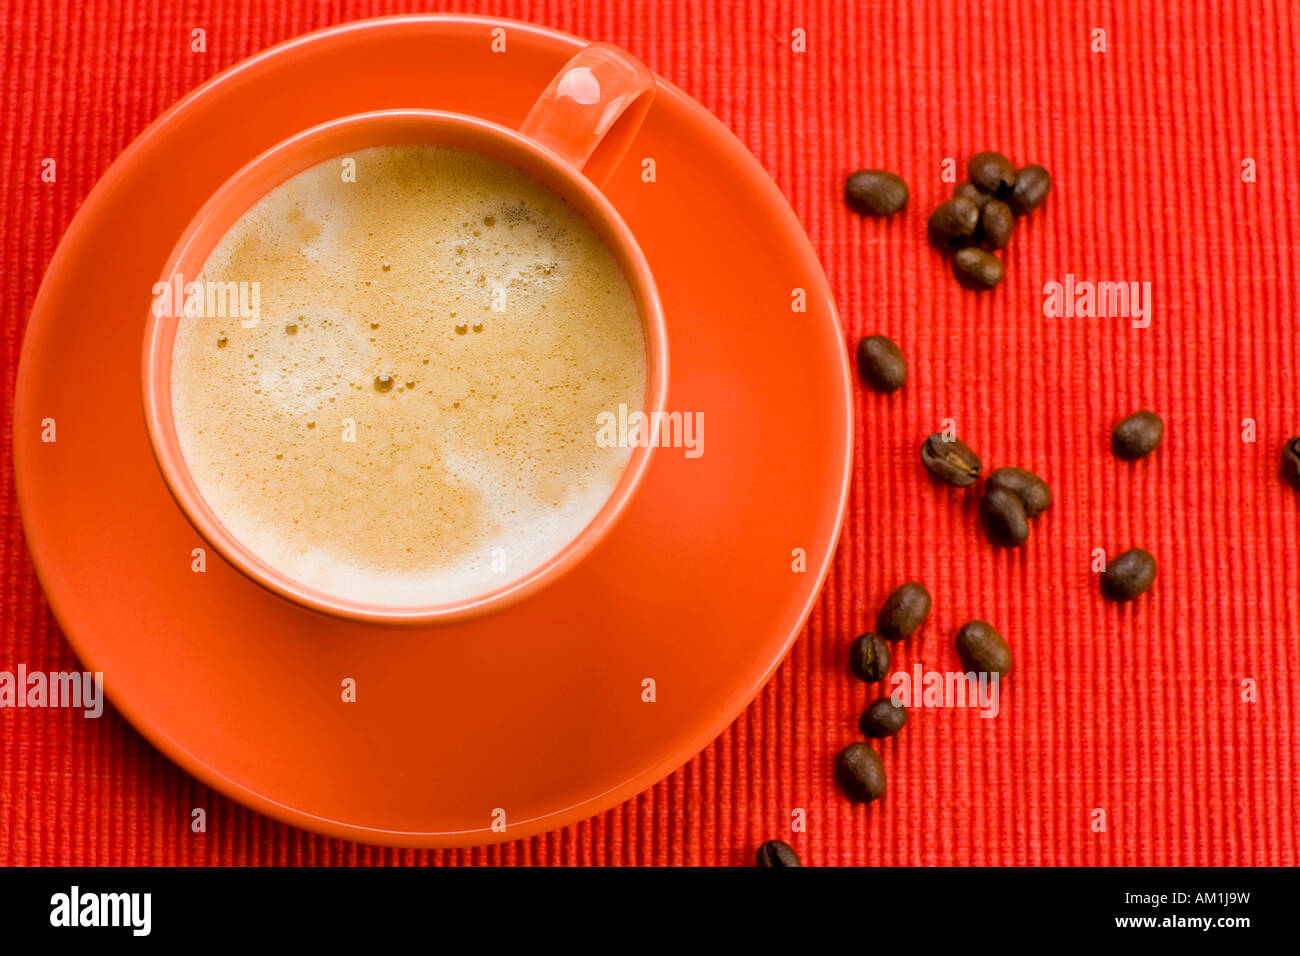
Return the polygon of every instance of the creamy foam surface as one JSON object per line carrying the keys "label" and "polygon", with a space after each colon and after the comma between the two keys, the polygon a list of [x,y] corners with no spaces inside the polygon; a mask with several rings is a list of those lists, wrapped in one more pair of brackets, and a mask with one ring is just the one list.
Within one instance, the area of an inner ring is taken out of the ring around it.
{"label": "creamy foam surface", "polygon": [[260,282],[260,318],[255,328],[242,329],[238,318],[180,318],[174,346],[171,389],[175,423],[184,458],[205,500],[230,532],[266,562],[292,579],[339,597],[392,607],[436,604],[485,593],[520,577],[561,551],[600,510],[626,467],[631,449],[597,446],[596,421],[602,411],[644,407],[646,362],[639,310],[619,262],[585,219],[552,190],[520,171],[475,153],[441,147],[393,146],[357,151],[355,183],[342,180],[340,160],[330,160],[283,183],[242,216],[212,251],[200,280]]}

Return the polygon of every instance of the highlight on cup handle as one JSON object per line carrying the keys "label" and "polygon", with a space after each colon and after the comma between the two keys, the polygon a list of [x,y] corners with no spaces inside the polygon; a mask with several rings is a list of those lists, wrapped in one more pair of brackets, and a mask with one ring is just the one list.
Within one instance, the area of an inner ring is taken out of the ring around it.
{"label": "highlight on cup handle", "polygon": [[520,127],[520,132],[584,173],[597,186],[602,188],[626,152],[648,112],[655,90],[654,76],[646,66],[619,47],[598,41],[582,49],[562,68],[532,108]]}

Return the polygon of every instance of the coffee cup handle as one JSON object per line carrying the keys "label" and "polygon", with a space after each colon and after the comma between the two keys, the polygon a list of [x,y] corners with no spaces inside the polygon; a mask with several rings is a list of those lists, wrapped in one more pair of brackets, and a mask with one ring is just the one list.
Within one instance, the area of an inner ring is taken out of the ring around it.
{"label": "coffee cup handle", "polygon": [[597,41],[582,49],[561,69],[527,115],[519,129],[520,133],[560,156],[567,163],[583,172],[596,186],[602,188],[626,152],[649,110],[655,87],[654,76],[645,65],[617,46]]}

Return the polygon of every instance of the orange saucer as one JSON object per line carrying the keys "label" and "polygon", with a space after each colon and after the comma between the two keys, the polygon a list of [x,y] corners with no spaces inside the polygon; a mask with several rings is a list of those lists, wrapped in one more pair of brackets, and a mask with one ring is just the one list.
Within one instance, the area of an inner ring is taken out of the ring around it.
{"label": "orange saucer", "polygon": [[[334,620],[295,607],[250,582],[209,551],[204,573],[192,571],[193,550],[204,545],[167,493],[148,447],[141,408],[138,356],[152,285],[180,231],[216,188],[255,154],[302,129],[351,112],[402,107],[454,110],[517,126],[541,90],[583,41],[524,23],[463,16],[418,16],[358,22],[290,41],[238,64],[197,90],[149,127],[110,168],[74,219],[50,266],[31,316],[19,370],[13,429],[17,491],[37,571],[63,629],[87,669],[102,670],[112,703],[161,751],[210,786],[273,817],[334,836],[374,843],[429,847],[470,845],[529,836],[592,816],[654,784],[702,749],[732,721],[775,669],[804,623],[829,565],[845,510],[851,455],[850,385],[843,341],[825,277],[791,209],[753,156],[705,109],[664,81],[635,143],[606,190],[642,245],[661,290],[673,352],[669,410],[704,413],[703,455],[660,449],[629,512],[584,564],[543,592],[492,616],[433,628],[386,628]],[[656,182],[642,182],[642,158],[654,159]],[[792,311],[794,289],[806,290],[807,312]],[[506,30],[507,52],[491,51],[496,28]],[[356,702],[343,700],[348,680],[355,682]]]}

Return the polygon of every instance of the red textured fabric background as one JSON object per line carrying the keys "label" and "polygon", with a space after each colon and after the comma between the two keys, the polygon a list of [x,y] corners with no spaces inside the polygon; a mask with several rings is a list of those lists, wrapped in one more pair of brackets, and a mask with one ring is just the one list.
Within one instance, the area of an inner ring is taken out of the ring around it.
{"label": "red textured fabric background", "polygon": [[[839,303],[846,344],[877,331],[897,340],[911,361],[911,382],[892,398],[856,393],[858,430],[850,509],[829,583],[788,661],[733,727],[684,768],[625,806],[546,837],[456,853],[399,851],[333,841],[275,823],[208,790],[164,759],[111,710],[98,722],[65,710],[0,710],[0,864],[472,863],[749,864],[757,842],[779,836],[810,864],[1294,864],[1300,861],[1300,692],[1300,496],[1277,477],[1280,445],[1300,430],[1297,255],[1300,251],[1300,5],[1284,0],[1113,3],[553,2],[450,3],[444,8],[515,17],[623,45],[718,115],[767,167],[809,232]],[[386,3],[2,2],[0,365],[0,669],[63,670],[77,666],[45,604],[24,543],[11,474],[12,395],[23,330],[48,261],[81,201],[119,152],[167,106],[218,71],[271,44],[335,22],[421,7]],[[971,616],[995,622],[1015,649],[1018,667],[994,721],[963,710],[917,710],[901,735],[882,744],[891,792],[871,807],[851,806],[832,785],[830,764],[873,692],[847,675],[845,649],[894,585],[912,577],[929,585],[936,607],[920,637],[896,648],[896,667],[953,667],[952,631]],[[988,296],[962,292],[923,237],[926,214],[953,188],[940,180],[941,162],[989,147],[1050,168],[1057,184],[1046,208],[1021,224],[1006,257],[1008,281]],[[916,446],[948,417],[990,465],[1023,464],[1051,482],[1057,504],[1036,522],[1027,548],[995,554],[979,532],[974,495],[930,484],[916,460]],[[1070,273],[1085,281],[1150,281],[1155,305],[1149,329],[1120,318],[1044,318],[1042,285]],[[1144,545],[1161,563],[1155,590],[1128,608],[1103,603],[1090,565],[1095,547],[1110,553]],[[907,212],[889,222],[861,221],[842,206],[842,176],[864,164],[899,171],[913,189]],[[1109,454],[1110,425],[1141,406],[1163,415],[1165,445],[1147,461],[1126,465]],[[58,158],[58,185],[40,183],[40,160]],[[190,832],[190,808],[208,807],[208,833]],[[207,29],[207,54],[189,52],[190,29]],[[790,50],[793,29],[807,31],[807,53]],[[1242,441],[1245,418],[1257,422],[1258,442]],[[1258,182],[1242,182],[1245,158],[1255,160]],[[794,810],[805,810],[806,830],[790,832]],[[1095,28],[1105,30],[1106,52],[1093,52]]]}

